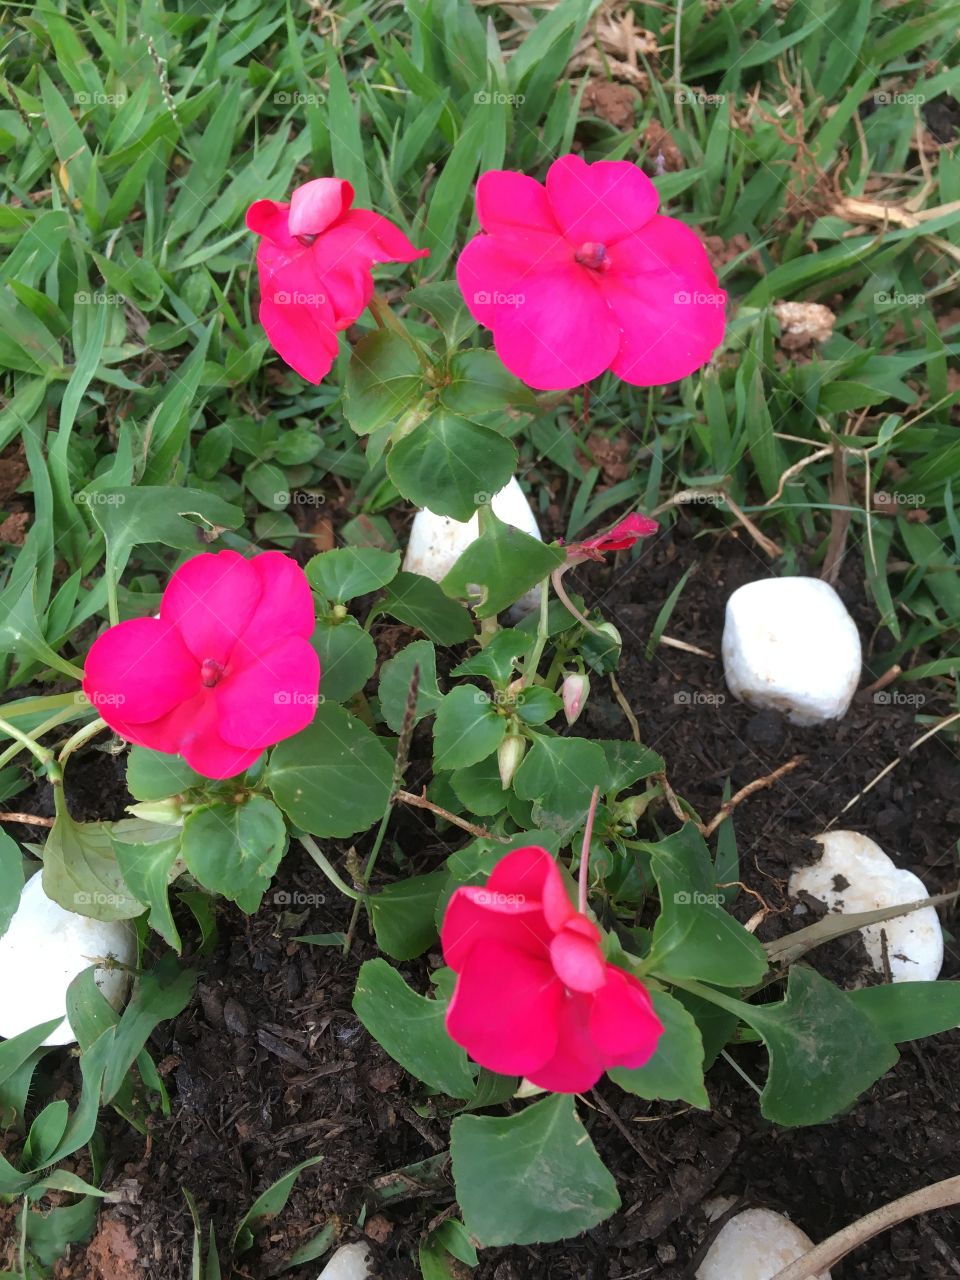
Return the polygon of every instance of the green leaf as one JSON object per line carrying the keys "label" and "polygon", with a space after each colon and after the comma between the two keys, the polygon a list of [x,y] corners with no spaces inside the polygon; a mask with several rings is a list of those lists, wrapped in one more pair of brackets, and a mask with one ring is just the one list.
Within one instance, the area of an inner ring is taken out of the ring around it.
{"label": "green leaf", "polygon": [[407,701],[414,667],[419,666],[419,679],[414,724],[434,713],[442,698],[437,681],[435,647],[430,641],[422,640],[411,643],[381,666],[379,690],[380,709],[387,724],[394,733],[400,733],[406,712]]}
{"label": "green leaf", "polygon": [[422,368],[415,351],[400,335],[389,329],[379,329],[363,338],[354,346],[347,372],[345,386],[344,413],[354,431],[363,434],[373,431],[396,418],[419,401],[422,391]]}
{"label": "green leaf", "polygon": [[252,1246],[255,1232],[266,1222],[281,1212],[286,1205],[298,1176],[305,1170],[318,1164],[323,1160],[324,1156],[315,1156],[302,1162],[274,1183],[256,1199],[238,1225],[232,1241],[232,1247],[235,1252],[242,1253]]}
{"label": "green leaf", "polygon": [[125,1008],[115,1029],[112,1049],[107,1061],[103,1084],[103,1101],[108,1102],[118,1093],[128,1072],[144,1048],[150,1036],[159,1023],[177,1017],[192,1000],[197,975],[190,969],[182,969],[176,959],[168,953],[154,969],[141,975],[133,997]]}
{"label": "green leaf", "polygon": [[614,740],[604,740],[599,743],[605,754],[608,770],[605,793],[609,796],[614,796],[639,781],[664,770],[665,763],[662,757],[652,750],[630,741]]}
{"label": "green leaf", "polygon": [[509,628],[504,628],[497,631],[485,647],[462,662],[452,670],[451,674],[458,677],[472,675],[485,677],[495,684],[504,685],[512,680],[518,667],[517,659],[527,654],[532,647],[533,637],[526,632]]}
{"label": "green leaf", "polygon": [[441,584],[445,592],[452,597],[470,600],[475,613],[480,618],[495,616],[513,603],[565,561],[565,549],[545,545],[530,535],[500,521],[491,509],[487,514],[486,527],[479,537],[470,544],[444,578]]}
{"label": "green leaf", "polygon": [[493,411],[512,405],[532,407],[536,404],[534,393],[507,370],[495,351],[479,348],[456,353],[450,361],[450,381],[441,391],[442,404],[450,410],[468,417]]}
{"label": "green leaf", "polygon": [[952,1030],[960,1026],[960,981],[939,980],[893,983],[849,991],[845,994],[858,1010],[867,1014],[882,1033],[891,1041],[899,1044]]}
{"label": "green leaf", "polygon": [[695,1020],[679,1001],[663,991],[650,989],[654,1010],[665,1028],[653,1057],[643,1067],[634,1069],[616,1068],[608,1072],[611,1079],[627,1092],[651,1100],[682,1100],[707,1111],[710,1105],[704,1085],[704,1050],[700,1032]]}
{"label": "green leaf", "polygon": [[477,763],[496,751],[506,732],[507,720],[498,714],[489,695],[474,685],[461,685],[448,694],[438,706],[434,726],[434,757],[436,767],[442,769],[458,769]]}
{"label": "green leaf", "polygon": [[312,587],[329,600],[339,603],[379,590],[394,578],[400,566],[400,552],[379,550],[374,548],[347,547],[320,553],[307,563],[305,571]]}
{"label": "green leaf", "polygon": [[593,790],[597,786],[604,788],[607,776],[604,752],[598,744],[581,738],[548,737],[536,735],[514,778],[514,789],[519,798],[535,802],[545,826],[559,824],[560,829],[585,820]]}
{"label": "green leaf", "polygon": [[445,595],[438,584],[423,576],[401,571],[388,587],[381,609],[400,621],[421,630],[436,644],[450,646],[474,638],[474,625],[468,612]]}
{"label": "green leaf", "polygon": [[518,692],[515,701],[517,715],[522,722],[531,726],[538,726],[547,722],[563,708],[562,699],[544,686],[533,685]]}
{"label": "green leaf", "polygon": [[807,966],[793,965],[789,972],[786,999],[778,1004],[741,1005],[740,1016],[759,1032],[771,1057],[768,1076],[761,1098],[761,1111],[767,1119],[782,1125],[805,1125],[823,1123],[844,1109],[895,1064],[899,1057],[895,1045],[875,1021],[840,990]]}
{"label": "green leaf", "polygon": [[485,1247],[550,1242],[575,1236],[601,1223],[621,1206],[614,1178],[604,1166],[577,1115],[574,1097],[559,1093],[507,1117],[463,1115],[454,1120],[451,1130],[451,1154],[458,1201],[467,1231]]}
{"label": "green leaf", "polygon": [[716,888],[709,850],[694,823],[688,821],[680,830],[658,842],[640,842],[650,856],[653,874],[657,881],[662,910],[654,926],[651,950],[644,966],[650,972],[666,978],[699,978],[718,986],[750,986],[760,981],[767,969],[767,957],[760,942],[720,906],[723,897]]}
{"label": "green leaf", "polygon": [[506,806],[508,793],[503,787],[496,755],[492,754],[485,759],[465,768],[455,770],[450,776],[450,783],[457,797],[475,816],[488,817],[498,813]]}
{"label": "green leaf", "polygon": [[320,656],[322,698],[342,703],[361,690],[374,671],[376,664],[376,646],[371,636],[351,617],[338,622],[323,620],[318,622],[311,641]]}
{"label": "green leaf", "polygon": [[513,444],[496,432],[441,409],[434,413],[393,445],[387,459],[387,472],[401,495],[418,506],[463,522],[470,520],[476,509],[502,488],[514,473],[517,455]]}
{"label": "green leaf", "polygon": [[191,874],[205,887],[234,901],[248,915],[257,910],[284,853],[286,842],[286,829],[282,814],[274,803],[264,795],[252,795],[241,804],[217,803],[200,807],[189,814],[184,823],[182,843],[182,855]]}
{"label": "green leaf", "polygon": [[313,721],[305,730],[273,748],[264,778],[277,803],[294,823],[302,829],[320,837],[347,837],[365,830],[381,817],[390,796],[393,776],[393,759],[376,737],[365,726],[334,703],[320,704]]}
{"label": "green leaf", "polygon": [[168,896],[168,888],[175,863],[180,854],[181,836],[179,830],[173,838],[162,839],[149,843],[128,843],[117,839],[113,839],[113,849],[124,881],[135,896],[150,908],[148,922],[175,951],[181,952],[181,940],[172,916]]}
{"label": "green leaf", "polygon": [[436,1090],[455,1098],[470,1098],[474,1091],[474,1075],[464,1050],[452,1041],[445,1029],[446,1002],[423,997],[413,991],[396,971],[383,958],[364,962],[361,967],[353,1000],[353,1009],[364,1026],[392,1058],[417,1078]]}
{"label": "green leaf", "polygon": [[181,550],[197,550],[201,534],[219,533],[223,528],[236,529],[243,521],[243,510],[206,491],[168,486],[137,486],[98,489],[95,495],[88,497],[88,509],[108,541],[111,562],[117,571],[123,568],[130,551],[136,545],[155,543]]}
{"label": "green leaf", "polygon": [[129,791],[138,802],[150,802],[166,798],[205,784],[209,781],[191,768],[181,756],[160,752],[136,745],[131,748],[128,758],[126,782]]}
{"label": "green leaf", "polygon": [[146,907],[130,891],[124,881],[113,847],[113,833],[119,824],[105,823],[75,823],[62,807],[58,813],[45,845],[42,875],[45,894],[67,910],[105,921],[128,919],[142,914]]}
{"label": "green leaf", "polygon": [[23,856],[19,847],[5,832],[0,831],[0,937],[5,933],[19,905],[20,897],[24,882]]}
{"label": "green leaf", "polygon": [[438,900],[449,879],[447,872],[438,871],[407,878],[387,886],[368,901],[378,947],[394,959],[401,961],[410,960],[426,951],[438,938],[435,919]]}

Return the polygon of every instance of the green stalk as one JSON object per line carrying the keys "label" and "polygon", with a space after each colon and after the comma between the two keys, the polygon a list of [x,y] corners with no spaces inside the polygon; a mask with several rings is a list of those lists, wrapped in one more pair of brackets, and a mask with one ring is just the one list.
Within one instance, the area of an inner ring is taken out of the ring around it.
{"label": "green stalk", "polygon": [[360,894],[345,883],[315,842],[312,837],[305,833],[298,836],[301,843],[330,882],[340,892],[349,898],[359,902],[361,898]]}
{"label": "green stalk", "polygon": [[528,687],[536,676],[538,667],[549,637],[549,596],[550,576],[540,582],[540,601],[536,639],[534,645],[524,666],[521,688]]}

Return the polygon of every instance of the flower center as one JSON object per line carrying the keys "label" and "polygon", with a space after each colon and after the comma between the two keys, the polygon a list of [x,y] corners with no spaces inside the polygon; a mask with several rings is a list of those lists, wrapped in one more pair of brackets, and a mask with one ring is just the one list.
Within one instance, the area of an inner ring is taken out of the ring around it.
{"label": "flower center", "polygon": [[593,242],[585,242],[579,247],[574,256],[577,263],[595,271],[607,271],[610,266],[606,247],[603,243]]}
{"label": "flower center", "polygon": [[293,237],[305,247],[310,247],[317,238],[317,234],[304,234]]}
{"label": "flower center", "polygon": [[202,685],[207,688],[212,688],[217,685],[222,676],[224,668],[223,664],[211,658],[206,658],[201,665],[200,672]]}

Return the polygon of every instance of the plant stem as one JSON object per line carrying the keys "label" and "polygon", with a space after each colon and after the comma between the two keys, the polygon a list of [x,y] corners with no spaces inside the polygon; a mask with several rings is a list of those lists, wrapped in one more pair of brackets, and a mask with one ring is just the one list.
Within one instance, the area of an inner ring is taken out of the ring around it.
{"label": "plant stem", "polygon": [[16,728],[4,719],[0,717],[0,730],[12,738],[29,751],[46,770],[54,758],[54,753],[36,742],[32,737]]}
{"label": "plant stem", "polygon": [[531,684],[537,673],[538,666],[549,638],[549,598],[550,576],[540,582],[540,598],[537,630],[535,643],[524,666],[524,672],[521,684],[521,689]]}
{"label": "plant stem", "polygon": [[67,760],[71,754],[104,729],[108,727],[106,721],[99,717],[76,731],[62,747],[58,759],[60,767],[64,768]]}
{"label": "plant stem", "polygon": [[419,362],[425,371],[430,369],[431,365],[426,353],[421,345],[409,332],[404,324],[395,314],[384,299],[375,292],[368,305],[376,323],[382,329],[389,329],[403,339],[416,355]]}
{"label": "plant stem", "polygon": [[584,832],[579,871],[578,894],[578,903],[580,914],[586,914],[588,891],[588,875],[590,847],[600,788],[596,786],[593,791],[587,816]]}
{"label": "plant stem", "polygon": [[[34,731],[34,737],[40,737],[45,733],[59,725],[73,716],[73,707],[62,710],[41,723]],[[21,743],[17,742],[0,753],[0,768],[12,760],[26,747]]]}
{"label": "plant stem", "polygon": [[300,842],[310,855],[327,878],[339,891],[352,900],[359,901],[361,896],[358,892],[347,885],[338,874],[311,836],[304,833],[298,837]]}

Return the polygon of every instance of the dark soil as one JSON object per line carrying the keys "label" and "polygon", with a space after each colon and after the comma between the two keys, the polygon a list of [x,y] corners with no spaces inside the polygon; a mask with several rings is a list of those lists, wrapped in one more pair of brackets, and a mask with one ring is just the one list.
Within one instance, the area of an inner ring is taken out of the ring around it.
{"label": "dark soil", "polygon": [[[150,1047],[169,1088],[173,1114],[156,1120],[146,1141],[111,1111],[101,1117],[108,1155],[102,1185],[124,1185],[129,1202],[105,1209],[95,1241],[60,1263],[59,1280],[187,1280],[192,1228],[181,1188],[189,1190],[224,1242],[253,1198],[293,1165],[316,1154],[324,1159],[302,1175],[286,1211],[237,1265],[235,1276],[264,1280],[332,1218],[350,1240],[362,1206],[384,1280],[415,1280],[416,1243],[425,1226],[454,1210],[448,1174],[380,1207],[371,1189],[377,1177],[445,1151],[447,1125],[437,1106],[425,1113],[417,1086],[369,1039],[350,1008],[357,967],[374,950],[362,930],[352,957],[292,940],[299,934],[343,930],[349,914],[341,900],[289,906],[274,901],[275,889],[314,895],[325,888],[307,857],[294,852],[255,918],[226,907],[219,913],[219,941],[213,956],[199,960],[199,996],[180,1018],[159,1028]],[[680,1280],[693,1275],[706,1232],[702,1201],[721,1194],[786,1212],[817,1240],[911,1189],[956,1174],[960,1157],[960,1036],[953,1033],[904,1049],[898,1066],[846,1115],[829,1124],[794,1131],[764,1123],[750,1086],[721,1059],[708,1076],[712,1112],[639,1101],[605,1084],[602,1093],[617,1122],[591,1103],[579,1108],[599,1152],[618,1180],[624,1210],[585,1236],[551,1246],[484,1251],[476,1280]],[[742,880],[771,910],[758,932],[766,940],[808,922],[785,897],[790,865],[809,856],[810,842],[876,774],[922,734],[915,706],[860,698],[843,721],[818,729],[796,729],[774,714],[756,713],[727,697],[720,661],[661,645],[650,662],[642,655],[662,602],[691,562],[699,562],[671,617],[666,634],[719,656],[724,600],[736,586],[770,572],[758,550],[736,536],[698,538],[685,521],[651,542],[637,562],[591,569],[580,579],[625,637],[619,681],[648,743],[666,756],[673,788],[709,818],[721,805],[725,781],[734,791],[802,752],[807,761],[780,782],[751,796],[735,811]],[[936,892],[957,888],[955,750],[940,734],[909,756],[847,814],[840,825],[864,830]],[[881,1236],[833,1269],[834,1280],[942,1280],[960,1275],[960,1218],[942,1211]],[[839,588],[861,629],[870,681],[885,671],[884,641],[850,555]],[[117,817],[124,802],[114,757],[88,751],[88,774],[82,779],[83,809]],[[418,871],[435,866],[448,845],[406,810],[396,821],[395,840]],[[630,726],[598,677],[578,733],[627,738]],[[864,959],[858,939],[814,952],[813,963],[845,982],[856,981]],[[927,699],[919,711],[934,717],[950,710],[938,685],[910,685]],[[745,1047],[734,1051],[741,1069],[762,1083],[763,1053]],[[958,948],[949,940],[943,977],[958,976]],[[315,1280],[323,1261],[286,1273],[294,1280]],[[756,909],[757,899],[742,894],[735,910],[744,919]],[[422,988],[425,970],[420,964],[408,976]]]}

